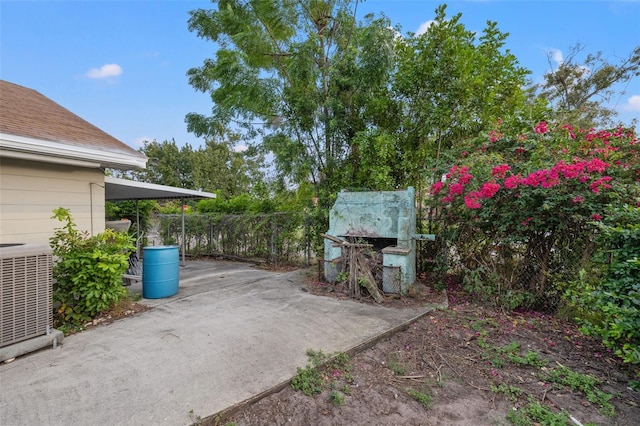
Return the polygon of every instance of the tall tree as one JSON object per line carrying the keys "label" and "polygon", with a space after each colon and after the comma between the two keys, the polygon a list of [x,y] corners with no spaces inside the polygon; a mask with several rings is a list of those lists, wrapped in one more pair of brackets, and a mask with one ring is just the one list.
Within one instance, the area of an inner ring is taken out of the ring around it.
{"label": "tall tree", "polygon": [[297,183],[309,181],[327,190],[320,192],[321,204],[328,200],[326,194],[338,190],[343,183],[344,165],[350,158],[355,161],[353,136],[368,126],[363,113],[367,105],[388,83],[387,77],[393,64],[393,33],[387,20],[367,17],[367,26],[358,24],[355,17],[358,1],[348,0],[306,0],[286,2],[273,0],[219,0],[215,10],[192,10],[188,28],[202,37],[218,44],[215,59],[207,59],[201,67],[189,69],[189,83],[199,90],[210,93],[213,102],[212,115],[188,114],[188,129],[198,135],[215,135],[230,125],[238,126],[247,140],[261,138],[262,148],[274,153],[276,168]]}
{"label": "tall tree", "polygon": [[[496,119],[510,114],[524,104],[526,98],[523,88],[529,71],[519,66],[516,57],[503,47],[508,34],[500,32],[495,22],[488,22],[479,39],[461,23],[461,13],[449,18],[446,15],[446,4],[436,8],[435,18],[425,34],[412,36],[398,44],[398,69],[393,82],[394,94],[402,104],[402,117],[397,121],[401,127],[401,152],[405,154],[402,159],[409,181],[415,182],[426,173],[423,165],[434,165],[443,154],[464,140],[475,137]],[[410,157],[418,157],[417,161]]]}
{"label": "tall tree", "polygon": [[207,191],[214,192],[223,199],[247,193],[260,196],[260,191],[264,183],[264,175],[262,171],[264,160],[262,155],[253,147],[243,151],[235,151],[233,141],[219,142],[209,139],[203,147],[194,152],[193,159],[193,178],[195,187]]}
{"label": "tall tree", "polygon": [[602,53],[588,54],[582,64],[578,60],[578,55],[583,52],[584,47],[577,43],[570,51],[566,58],[559,62],[555,68],[551,56],[549,56],[550,71],[545,75],[545,81],[538,86],[540,96],[550,102],[554,107],[557,121],[568,123],[580,128],[603,127],[614,125],[614,119],[617,114],[615,110],[607,105],[615,94],[621,94],[615,88],[616,84],[627,82],[631,79],[640,75],[640,46],[636,47],[628,56],[621,58],[618,64],[614,64],[603,58]]}
{"label": "tall tree", "polygon": [[136,173],[138,180],[151,183],[188,188],[194,188],[193,175],[193,150],[188,143],[179,149],[174,139],[170,141],[166,140],[160,143],[156,141],[146,142],[140,151],[147,156],[148,160],[147,168]]}
{"label": "tall tree", "polygon": [[444,4],[435,10],[435,17],[427,31],[419,35],[410,33],[407,37],[395,37],[394,60],[395,64],[387,86],[377,92],[376,100],[367,104],[372,119],[366,130],[356,133],[355,141],[359,148],[359,169],[354,173],[353,182],[362,186],[372,183],[379,189],[392,189],[398,187],[415,186],[418,196],[424,195],[433,178],[441,175],[452,161],[464,142],[476,137],[500,118],[504,118],[525,107],[527,97],[523,88],[529,71],[519,66],[517,59],[505,47],[508,34],[499,31],[495,22],[489,22],[478,38],[461,23],[461,13],[448,18]]}

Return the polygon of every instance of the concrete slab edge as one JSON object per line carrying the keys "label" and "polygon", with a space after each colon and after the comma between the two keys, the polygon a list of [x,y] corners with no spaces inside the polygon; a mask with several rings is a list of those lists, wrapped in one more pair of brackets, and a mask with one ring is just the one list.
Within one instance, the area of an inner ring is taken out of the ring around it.
{"label": "concrete slab edge", "polygon": [[[262,392],[243,401],[204,418],[191,426],[219,426],[218,420],[225,418],[230,417],[245,408],[273,394],[277,393],[291,385],[293,377],[276,385],[269,389]],[[410,327],[412,323],[424,317],[436,309],[448,309],[448,299],[443,303],[429,306],[426,311],[378,335],[373,337],[362,343],[354,347],[344,351],[350,358],[372,347],[380,341]]]}
{"label": "concrete slab edge", "polygon": [[0,363],[28,353],[33,352],[48,346],[55,348],[63,343],[64,335],[61,331],[52,328],[50,334],[36,337],[26,340],[4,347],[0,348]]}

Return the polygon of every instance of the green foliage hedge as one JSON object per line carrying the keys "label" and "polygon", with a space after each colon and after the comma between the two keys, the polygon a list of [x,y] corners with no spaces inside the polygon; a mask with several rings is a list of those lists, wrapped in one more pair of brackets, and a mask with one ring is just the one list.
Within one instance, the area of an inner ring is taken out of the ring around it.
{"label": "green foliage hedge", "polygon": [[597,236],[601,231],[598,224],[608,219],[616,207],[637,203],[639,199],[638,174],[639,143],[631,129],[614,129],[609,131],[581,130],[542,121],[532,131],[514,134],[499,123],[484,137],[469,143],[457,163],[445,171],[446,178],[431,187],[432,203],[442,226],[438,239],[449,244],[442,252],[440,261],[448,271],[455,267],[463,276],[467,287],[480,296],[508,309],[541,309],[553,312],[561,303],[563,286],[575,279],[579,271],[587,266],[598,245]]}
{"label": "green foliage hedge", "polygon": [[56,319],[62,326],[78,327],[99,313],[108,309],[127,295],[127,291],[122,282],[122,274],[126,271],[130,252],[134,249],[131,239],[127,234],[108,229],[98,235],[90,236],[85,232],[78,231],[69,210],[64,208],[54,209],[53,218],[66,223],[63,227],[56,230],[54,236],[50,238],[50,244],[56,261],[53,267],[54,286],[53,291],[53,300],[56,311]]}
{"label": "green foliage hedge", "polygon": [[626,362],[636,364],[640,363],[640,207],[628,207],[618,211],[607,223],[601,224],[601,247],[596,258],[600,265],[604,265],[605,274],[595,286],[591,285],[588,292],[577,299],[579,306],[585,311],[598,312],[597,316],[592,315],[580,319],[583,323],[582,330],[589,334],[601,337],[605,345],[611,349]]}

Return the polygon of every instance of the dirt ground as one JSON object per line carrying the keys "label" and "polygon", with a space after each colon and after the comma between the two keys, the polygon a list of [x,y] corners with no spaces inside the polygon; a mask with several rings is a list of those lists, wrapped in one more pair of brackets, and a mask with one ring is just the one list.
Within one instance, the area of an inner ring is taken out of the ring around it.
{"label": "dirt ground", "polygon": [[[507,425],[635,425],[640,424],[640,394],[629,386],[639,370],[622,363],[598,341],[580,334],[576,325],[535,312],[511,314],[501,313],[469,300],[454,284],[444,294],[419,284],[416,291],[402,299],[387,298],[384,303],[399,309],[417,304],[448,302],[448,308],[436,310],[416,321],[404,330],[351,357],[345,365],[332,364],[317,368],[321,378],[321,392],[309,396],[289,386],[237,411],[203,419],[194,419],[196,424],[215,425]],[[319,297],[346,297],[334,287],[310,281],[305,288]]]}

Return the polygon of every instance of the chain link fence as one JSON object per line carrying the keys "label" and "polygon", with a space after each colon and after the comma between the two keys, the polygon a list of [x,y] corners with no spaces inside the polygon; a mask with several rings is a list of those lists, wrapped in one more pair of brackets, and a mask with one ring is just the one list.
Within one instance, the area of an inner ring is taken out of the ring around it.
{"label": "chain link fence", "polygon": [[[595,248],[595,236],[563,234],[561,239],[551,234],[511,237],[484,235],[470,224],[461,223],[454,226],[430,223],[428,229],[437,235],[436,241],[416,241],[416,265],[418,278],[437,284],[443,283],[446,276],[459,276],[467,289],[497,305],[509,308],[520,307],[532,307],[548,310],[554,310],[560,301],[562,290],[570,284],[590,260]],[[278,265],[309,265],[317,261],[313,243],[317,237],[310,225],[312,217],[304,213],[274,213],[253,215],[193,214],[185,215],[186,254],[193,256],[221,256]],[[158,215],[153,219],[154,227],[148,238],[152,244],[182,245],[182,215]],[[376,280],[382,282],[381,267],[377,274]]]}
{"label": "chain link fence", "polygon": [[550,231],[527,235],[486,235],[471,224],[461,223],[454,226],[443,227],[439,229],[438,237],[434,243],[422,249],[419,254],[418,264],[437,281],[443,282],[446,276],[458,276],[462,281],[466,289],[481,298],[508,309],[514,309],[519,307],[540,309],[546,311],[554,311],[560,303],[563,291],[574,284],[581,270],[587,267],[596,248],[596,235],[574,234],[567,231],[554,233]]}
{"label": "chain link fence", "polygon": [[[273,213],[265,214],[224,215],[220,214],[190,214],[184,216],[185,238],[185,252],[191,256],[221,256],[268,263],[275,265],[309,265],[314,255],[308,222],[304,213]],[[162,215],[154,217],[154,225],[149,238],[153,244],[157,243],[165,245],[182,245],[182,215]]]}

